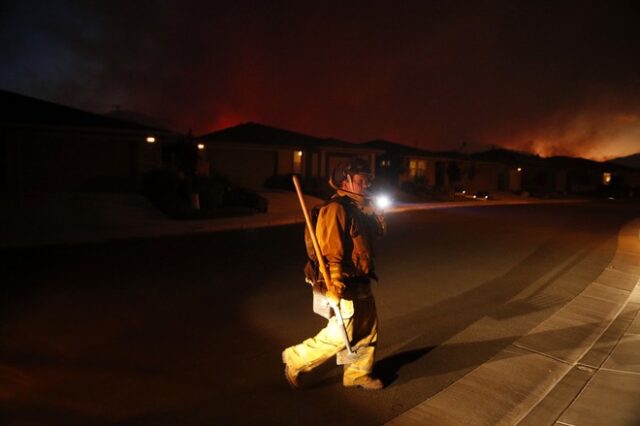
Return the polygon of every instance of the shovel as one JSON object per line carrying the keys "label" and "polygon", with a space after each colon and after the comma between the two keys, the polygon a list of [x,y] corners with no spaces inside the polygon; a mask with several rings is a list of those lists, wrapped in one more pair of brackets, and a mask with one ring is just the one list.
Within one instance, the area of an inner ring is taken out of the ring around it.
{"label": "shovel", "polygon": [[[307,228],[309,232],[313,245],[316,256],[318,260],[320,271],[329,288],[331,284],[331,279],[326,267],[325,262],[318,243],[313,225],[310,219],[303,196],[298,178],[294,174],[293,181],[304,216]],[[354,351],[350,343],[347,332],[340,309],[337,303],[327,299],[333,311],[339,326],[346,348],[338,353],[336,359],[338,365],[342,365],[354,363],[360,356]]]}

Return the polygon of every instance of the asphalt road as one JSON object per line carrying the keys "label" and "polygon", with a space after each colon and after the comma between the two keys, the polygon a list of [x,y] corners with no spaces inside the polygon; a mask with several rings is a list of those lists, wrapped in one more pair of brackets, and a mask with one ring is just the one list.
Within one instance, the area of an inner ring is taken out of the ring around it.
{"label": "asphalt road", "polygon": [[640,214],[637,204],[581,204],[457,208],[397,214],[389,217],[389,235],[379,243],[377,264],[381,281],[374,286],[380,320],[380,338],[376,372],[389,386],[375,393],[341,387],[341,369],[330,363],[303,377],[303,389],[292,391],[283,379],[280,352],[285,347],[310,336],[323,326],[323,319],[311,313],[311,294],[301,275],[305,258],[301,225],[183,237],[126,241],[90,245],[50,247],[2,251],[2,277],[0,311],[0,423],[10,425],[187,425],[242,424],[372,425],[385,422],[446,387],[552,314],[598,276],[614,254],[618,228]]}

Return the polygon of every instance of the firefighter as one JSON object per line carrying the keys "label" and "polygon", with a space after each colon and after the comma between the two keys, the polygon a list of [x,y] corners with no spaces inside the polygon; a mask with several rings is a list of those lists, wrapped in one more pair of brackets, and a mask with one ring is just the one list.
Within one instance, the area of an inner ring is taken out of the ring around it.
{"label": "firefighter", "polygon": [[[333,171],[329,183],[336,192],[328,202],[319,209],[315,233],[330,273],[331,282],[326,291],[325,296],[339,305],[350,342],[357,354],[356,361],[344,366],[343,385],[347,387],[358,387],[370,390],[383,389],[383,382],[371,376],[377,339],[377,317],[375,303],[371,288],[371,280],[375,279],[373,242],[376,238],[383,235],[385,228],[384,218],[380,212],[375,212],[364,195],[372,180],[369,164],[361,158],[354,158],[338,165]],[[315,336],[284,350],[282,354],[286,379],[293,388],[299,387],[299,374],[309,371],[331,358],[346,347],[336,317],[330,317],[326,326]]]}

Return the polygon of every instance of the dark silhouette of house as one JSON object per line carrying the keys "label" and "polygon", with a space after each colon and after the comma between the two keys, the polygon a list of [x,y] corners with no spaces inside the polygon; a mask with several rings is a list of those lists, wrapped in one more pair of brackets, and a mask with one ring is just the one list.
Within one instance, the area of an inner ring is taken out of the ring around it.
{"label": "dark silhouette of house", "polygon": [[161,144],[174,136],[168,131],[116,119],[5,91],[0,90],[0,191],[130,191],[138,188],[141,176],[147,171],[161,166]]}
{"label": "dark silhouette of house", "polygon": [[[485,191],[506,190],[509,185],[503,188],[501,182],[501,176],[508,173],[508,167],[501,163],[474,157],[470,155],[454,151],[430,151],[408,146],[394,142],[382,140],[377,140],[363,144],[384,151],[377,159],[378,176],[393,186],[422,185],[433,190],[464,190],[470,193]],[[511,186],[517,191],[518,183],[514,181]]]}
{"label": "dark silhouette of house", "polygon": [[198,137],[195,142],[201,144],[205,152],[203,156],[209,164],[210,172],[222,174],[237,184],[250,187],[262,187],[266,180],[275,176],[286,176],[294,173],[306,178],[316,178],[324,180],[329,176],[330,172],[337,163],[353,156],[359,156],[368,160],[375,170],[375,157],[383,152],[378,149],[329,138],[320,138],[256,123],[249,122]]}
{"label": "dark silhouette of house", "polygon": [[640,172],[621,165],[573,157],[560,156],[544,158],[532,154],[502,149],[494,149],[471,155],[475,158],[502,163],[509,166],[511,173],[516,170],[521,174],[522,190],[538,195],[567,194],[602,195],[612,191],[621,194],[626,192],[626,197],[634,187],[638,185]]}

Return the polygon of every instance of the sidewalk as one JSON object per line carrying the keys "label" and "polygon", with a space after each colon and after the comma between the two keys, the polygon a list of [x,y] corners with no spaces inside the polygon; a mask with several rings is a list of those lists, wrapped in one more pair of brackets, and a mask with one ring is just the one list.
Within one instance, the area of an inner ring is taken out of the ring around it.
{"label": "sidewalk", "polygon": [[640,303],[640,219],[636,219],[619,232],[617,251],[609,266],[580,294],[549,318],[489,360],[431,398],[405,412],[388,423],[390,425],[553,425],[640,425]]}

